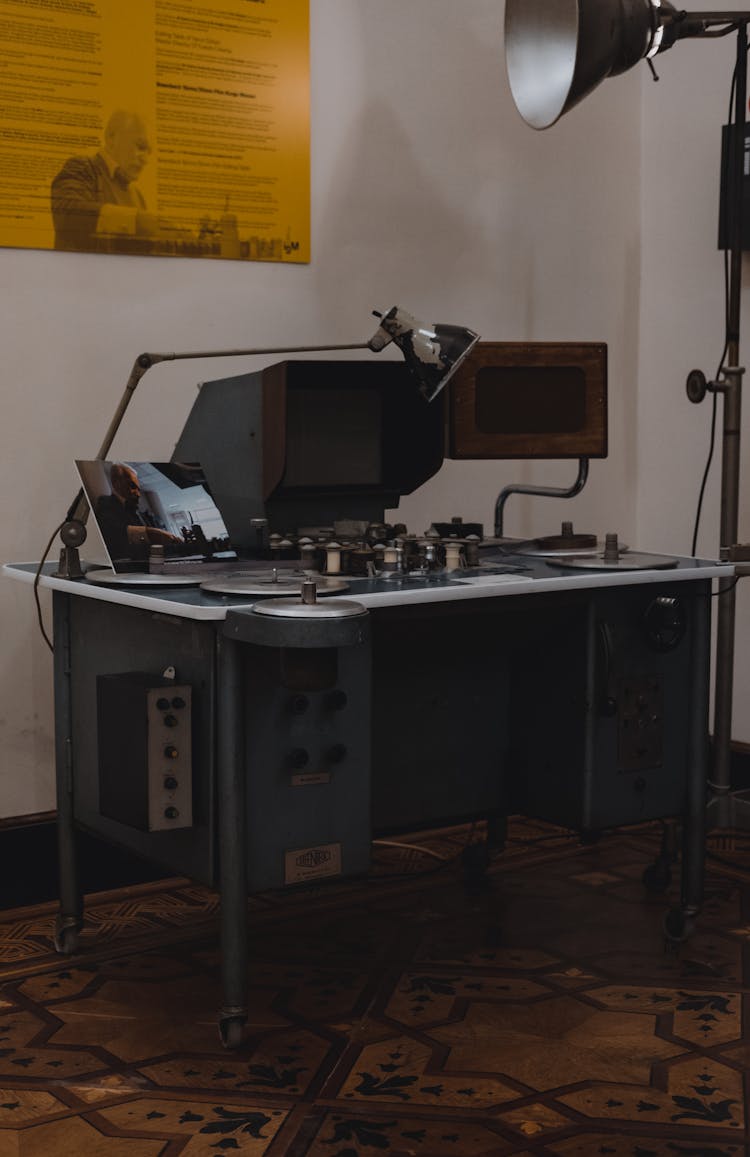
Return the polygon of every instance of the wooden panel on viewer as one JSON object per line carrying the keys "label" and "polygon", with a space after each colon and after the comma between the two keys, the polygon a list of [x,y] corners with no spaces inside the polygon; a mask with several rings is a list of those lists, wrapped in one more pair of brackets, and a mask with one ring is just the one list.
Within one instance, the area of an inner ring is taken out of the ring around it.
{"label": "wooden panel on viewer", "polygon": [[543,342],[479,342],[450,382],[449,442],[451,459],[607,457],[607,347],[605,343]]}

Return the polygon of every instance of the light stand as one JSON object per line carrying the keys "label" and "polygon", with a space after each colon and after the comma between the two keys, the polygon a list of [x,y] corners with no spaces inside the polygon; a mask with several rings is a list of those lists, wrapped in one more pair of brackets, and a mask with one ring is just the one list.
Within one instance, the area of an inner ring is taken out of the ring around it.
{"label": "light stand", "polygon": [[[99,461],[106,458],[139,382],[153,366],[165,361],[360,350],[379,352],[392,343],[400,349],[416,385],[427,401],[432,401],[442,389],[479,339],[479,335],[467,328],[453,325],[422,323],[399,307],[394,307],[384,315],[374,311],[381,324],[368,342],[361,343],[298,347],[279,347],[172,353],[143,353],[136,358],[122,395],[96,456]],[[80,490],[70,507],[59,532],[63,545],[56,577],[80,579],[83,575],[78,549],[86,540],[85,524],[89,513],[89,505],[84,492]]]}
{"label": "light stand", "polygon": [[[709,390],[723,395],[722,467],[720,509],[720,552],[723,560],[732,560],[740,554],[737,545],[740,477],[740,429],[743,368],[739,364],[740,323],[742,280],[742,209],[747,87],[748,27],[750,12],[678,12],[667,0],[506,0],[505,28],[507,69],[512,94],[522,116],[533,128],[546,129],[608,77],[625,71],[643,58],[649,60],[683,38],[714,38],[737,32],[734,131],[728,180],[729,284],[727,307],[726,362],[721,381],[708,383],[700,370],[689,375],[687,387],[690,400],[699,403]],[[731,793],[730,765],[736,622],[735,579],[720,580],[714,689],[714,734],[710,813],[715,826],[750,824],[750,793]]]}
{"label": "light stand", "polygon": [[[729,285],[727,307],[727,361],[721,381],[701,384],[695,371],[688,378],[687,388],[690,401],[701,402],[707,390],[722,394],[722,465],[720,503],[720,553],[723,560],[732,560],[738,540],[741,451],[741,413],[743,368],[739,363],[742,278],[743,181],[746,119],[748,42],[747,22],[750,14],[744,14],[737,28],[737,47],[735,87],[734,137],[729,137],[731,148],[725,217],[729,233]],[[709,815],[717,827],[742,826],[741,815],[750,822],[750,800],[731,792],[731,752],[736,622],[736,593],[734,580],[720,580],[717,619],[717,643],[714,688],[714,742]]]}

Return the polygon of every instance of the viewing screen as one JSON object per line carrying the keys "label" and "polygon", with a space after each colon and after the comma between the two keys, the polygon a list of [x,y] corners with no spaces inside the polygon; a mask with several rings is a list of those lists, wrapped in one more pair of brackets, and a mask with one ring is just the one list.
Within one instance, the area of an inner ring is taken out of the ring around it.
{"label": "viewing screen", "polygon": [[337,388],[333,387],[295,388],[291,386],[287,391],[286,465],[283,487],[303,487],[318,488],[366,485],[381,485],[382,479],[382,396],[379,390],[364,388]]}
{"label": "viewing screen", "polygon": [[584,428],[586,421],[586,386],[584,369],[575,366],[517,367],[486,366],[478,370],[476,377],[476,423],[478,431],[485,434],[522,434],[573,433]]}

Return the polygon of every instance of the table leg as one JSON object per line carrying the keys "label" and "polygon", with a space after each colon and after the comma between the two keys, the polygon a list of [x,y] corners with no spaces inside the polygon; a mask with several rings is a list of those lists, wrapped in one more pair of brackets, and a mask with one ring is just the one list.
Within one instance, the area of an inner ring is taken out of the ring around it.
{"label": "table leg", "polygon": [[53,597],[54,619],[53,633],[54,655],[55,746],[58,858],[60,906],[55,926],[54,943],[58,953],[69,954],[75,952],[78,946],[78,936],[83,920],[83,900],[79,882],[74,821],[74,757],[72,737],[71,657],[70,596],[55,591]]}
{"label": "table leg", "polygon": [[665,918],[665,932],[670,941],[686,940],[693,930],[694,921],[702,906],[705,866],[707,786],[709,768],[708,721],[710,686],[710,585],[702,583],[694,598],[691,661],[690,701],[688,706],[689,728],[686,779],[686,800],[683,826],[680,907],[670,911]]}
{"label": "table leg", "polygon": [[219,1014],[219,1029],[223,1044],[229,1048],[237,1047],[241,1041],[247,1013],[248,923],[246,874],[247,870],[244,731],[243,726],[241,644],[221,635],[218,640],[218,677],[217,682],[218,714],[218,820],[220,876],[221,936],[221,971],[224,1002]]}

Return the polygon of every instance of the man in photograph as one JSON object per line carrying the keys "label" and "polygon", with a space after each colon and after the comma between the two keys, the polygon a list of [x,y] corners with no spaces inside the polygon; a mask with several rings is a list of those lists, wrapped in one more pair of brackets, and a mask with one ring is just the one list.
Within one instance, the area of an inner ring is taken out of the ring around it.
{"label": "man in photograph", "polygon": [[184,546],[183,539],[168,532],[148,525],[139,510],[141,491],[138,475],[132,467],[122,463],[112,464],[110,479],[111,494],[103,495],[97,499],[94,513],[111,558],[116,559],[142,559],[147,557],[150,546],[156,544],[174,548]]}
{"label": "man in photograph", "polygon": [[112,113],[105,128],[103,147],[93,156],[75,156],[68,159],[53,180],[51,187],[51,206],[55,232],[55,249],[82,251],[98,248],[97,237],[138,238],[153,236],[157,230],[156,218],[147,211],[146,202],[136,183],[152,151],[145,122],[139,114],[121,109]]}

